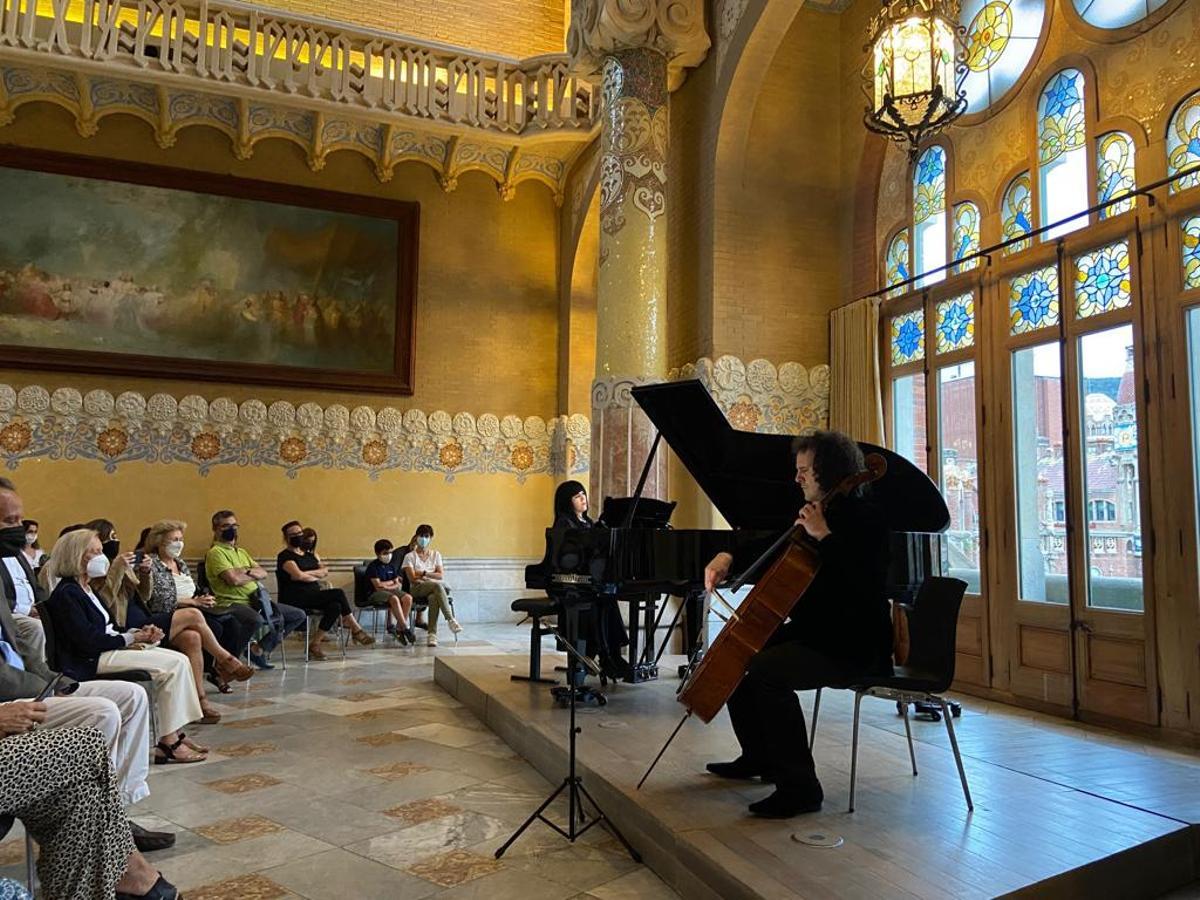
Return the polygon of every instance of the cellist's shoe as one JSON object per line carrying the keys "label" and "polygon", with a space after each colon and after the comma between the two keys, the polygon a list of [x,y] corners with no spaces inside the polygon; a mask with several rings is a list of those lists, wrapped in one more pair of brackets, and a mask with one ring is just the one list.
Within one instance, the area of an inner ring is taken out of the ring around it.
{"label": "cellist's shoe", "polygon": [[818,781],[813,786],[802,789],[780,788],[766,798],[749,805],[749,812],[757,817],[780,819],[789,818],[802,814],[820,811],[823,801],[823,792]]}
{"label": "cellist's shoe", "polygon": [[770,780],[764,768],[756,765],[742,756],[731,762],[722,762],[708,763],[706,767],[707,771],[722,778],[740,780],[751,780],[755,778],[762,777],[765,782]]}

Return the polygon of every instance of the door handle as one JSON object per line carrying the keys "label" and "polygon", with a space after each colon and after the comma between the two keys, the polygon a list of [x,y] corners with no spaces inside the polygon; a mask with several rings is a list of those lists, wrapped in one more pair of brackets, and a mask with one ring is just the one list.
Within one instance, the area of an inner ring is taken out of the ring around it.
{"label": "door handle", "polygon": [[1088,634],[1094,634],[1094,628],[1089,622],[1078,620],[1073,623],[1073,627]]}

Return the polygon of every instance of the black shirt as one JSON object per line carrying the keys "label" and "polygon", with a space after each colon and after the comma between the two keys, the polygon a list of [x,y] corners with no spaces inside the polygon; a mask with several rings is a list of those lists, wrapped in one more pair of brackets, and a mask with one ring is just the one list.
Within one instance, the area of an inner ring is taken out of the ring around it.
{"label": "black shirt", "polygon": [[376,579],[382,582],[388,582],[396,579],[400,577],[400,568],[392,562],[385,564],[376,558],[367,565],[365,574],[369,584],[371,579]]}
{"label": "black shirt", "polygon": [[278,553],[276,572],[279,589],[279,599],[285,603],[290,603],[290,599],[314,594],[322,590],[318,581],[297,581],[283,569],[287,561],[294,562],[303,573],[321,568],[321,563],[317,557],[312,554],[300,552],[289,548]]}

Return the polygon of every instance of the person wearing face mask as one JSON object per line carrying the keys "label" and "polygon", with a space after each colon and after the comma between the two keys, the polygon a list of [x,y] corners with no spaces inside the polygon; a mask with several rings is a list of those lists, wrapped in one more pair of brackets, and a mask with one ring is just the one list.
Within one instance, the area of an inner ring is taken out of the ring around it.
{"label": "person wearing face mask", "polygon": [[50,566],[59,582],[45,605],[55,624],[58,660],[65,674],[78,681],[91,681],[99,674],[139,668],[152,673],[159,731],[155,753],[155,763],[193,763],[207,758],[187,745],[180,729],[203,716],[190,663],[184,654],[157,646],[165,634],[152,624],[119,632],[95,590],[106,578],[110,564],[97,532],[84,528],[60,537],[51,552]]}
{"label": "person wearing face mask", "polygon": [[[25,552],[29,545],[27,539],[28,530],[18,515],[11,523],[0,528],[0,587],[7,599],[6,605],[11,612],[17,637],[39,658],[44,657],[45,638],[43,628],[37,617],[36,605],[46,598],[47,592],[39,582]],[[16,497],[15,490],[10,496]]]}
{"label": "person wearing face mask", "polygon": [[415,599],[427,601],[429,612],[427,646],[437,647],[437,629],[439,615],[444,616],[452,633],[456,635],[462,632],[463,628],[454,617],[444,581],[443,561],[440,552],[430,548],[434,533],[431,525],[421,523],[415,532],[402,564],[403,569],[409,580],[410,590]]}
{"label": "person wearing face mask", "polygon": [[344,591],[339,588],[322,588],[320,583],[328,577],[328,571],[316,553],[317,533],[312,529],[303,529],[298,521],[290,521],[281,528],[285,546],[278,555],[276,571],[280,597],[284,602],[321,617],[316,633],[310,636],[308,654],[310,659],[322,660],[326,658],[319,645],[327,633],[340,618],[341,624],[350,630],[352,638],[359,645],[373,645],[375,638],[363,629],[354,616]]}
{"label": "person wearing face mask", "polygon": [[43,564],[48,555],[40,548],[39,537],[39,522],[29,519],[23,519],[22,524],[25,530],[25,546],[20,550],[35,573]]}
{"label": "person wearing face mask", "polygon": [[233,510],[220,510],[212,515],[213,542],[206,554],[204,564],[206,575],[215,599],[214,610],[220,613],[233,615],[250,636],[263,625],[267,631],[260,644],[252,641],[249,645],[249,654],[252,662],[260,669],[273,669],[267,657],[289,633],[305,626],[307,620],[303,611],[285,603],[277,603],[272,600],[264,584],[268,574],[238,542],[239,522]]}
{"label": "person wearing face mask", "polygon": [[408,625],[413,600],[412,596],[404,591],[400,565],[395,561],[393,544],[390,540],[380,539],[374,544],[375,558],[367,567],[365,574],[374,592],[369,597],[370,606],[379,608],[388,607],[388,632],[395,634],[401,644],[415,644],[415,635]]}

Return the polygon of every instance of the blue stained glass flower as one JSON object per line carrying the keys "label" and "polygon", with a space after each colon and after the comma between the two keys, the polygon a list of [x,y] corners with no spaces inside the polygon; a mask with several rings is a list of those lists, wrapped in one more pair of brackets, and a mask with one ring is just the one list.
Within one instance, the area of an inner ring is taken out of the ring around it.
{"label": "blue stained glass flower", "polygon": [[1057,323],[1059,318],[1058,275],[1056,266],[1050,266],[1014,278],[1009,289],[1010,327],[1012,334],[1019,334]]}
{"label": "blue stained glass flower", "polygon": [[1035,277],[1022,289],[1017,307],[1027,321],[1035,323],[1043,319],[1049,311],[1050,305],[1053,299],[1048,286],[1041,278]]}
{"label": "blue stained glass flower", "polygon": [[918,170],[918,183],[931,184],[944,174],[944,153],[936,147],[923,154],[919,161]]}
{"label": "blue stained glass flower", "polygon": [[958,346],[966,336],[971,322],[971,318],[963,302],[955,300],[943,312],[941,320],[938,326],[941,333],[942,344],[954,347]]}
{"label": "blue stained glass flower", "polygon": [[921,341],[921,330],[915,321],[908,319],[901,324],[895,339],[897,347],[904,357],[911,357],[919,348]]}
{"label": "blue stained glass flower", "polygon": [[1076,76],[1073,71],[1069,70],[1059,74],[1045,93],[1045,100],[1046,104],[1044,112],[1045,116],[1066,116],[1074,106],[1081,103],[1081,98],[1077,87]]}

